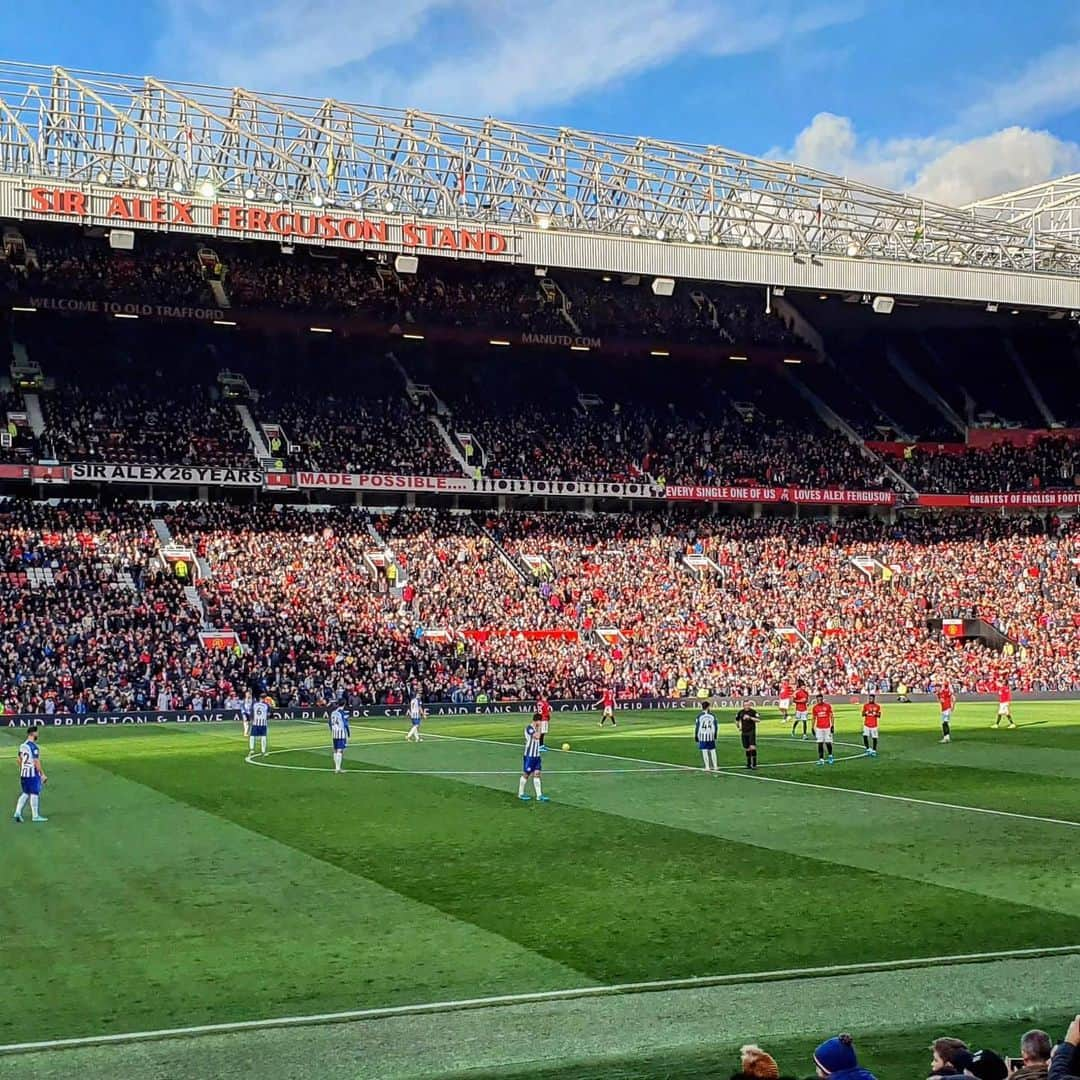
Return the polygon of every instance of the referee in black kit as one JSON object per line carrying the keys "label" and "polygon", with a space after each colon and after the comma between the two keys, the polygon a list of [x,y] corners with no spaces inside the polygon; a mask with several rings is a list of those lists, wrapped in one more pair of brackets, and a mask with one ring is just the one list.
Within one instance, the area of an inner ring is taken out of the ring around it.
{"label": "referee in black kit", "polygon": [[748,700],[736,714],[735,721],[741,735],[742,745],[746,755],[746,769],[757,770],[756,730],[760,717],[752,702]]}

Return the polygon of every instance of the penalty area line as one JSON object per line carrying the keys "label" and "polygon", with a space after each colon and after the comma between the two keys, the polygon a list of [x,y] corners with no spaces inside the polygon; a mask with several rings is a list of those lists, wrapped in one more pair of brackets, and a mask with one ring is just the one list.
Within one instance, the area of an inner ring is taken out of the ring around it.
{"label": "penalty area line", "polygon": [[888,961],[836,965],[616,984],[378,1008],[361,1009],[330,1013],[229,1022],[194,1026],[0,1045],[0,1056],[182,1038],[260,1030],[386,1019],[391,1018],[612,996],[809,979],[822,979],[880,972],[890,972],[1080,954],[1080,945],[1063,946],[903,959]]}

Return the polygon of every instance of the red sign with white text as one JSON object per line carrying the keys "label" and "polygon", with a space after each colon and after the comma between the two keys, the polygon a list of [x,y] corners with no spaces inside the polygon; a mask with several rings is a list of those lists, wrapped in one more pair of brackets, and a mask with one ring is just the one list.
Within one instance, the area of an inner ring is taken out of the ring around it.
{"label": "red sign with white text", "polygon": [[963,494],[924,494],[917,497],[917,505],[926,507],[949,508],[985,508],[1024,509],[1080,507],[1080,490],[1049,489],[1040,491],[996,492],[987,492]]}

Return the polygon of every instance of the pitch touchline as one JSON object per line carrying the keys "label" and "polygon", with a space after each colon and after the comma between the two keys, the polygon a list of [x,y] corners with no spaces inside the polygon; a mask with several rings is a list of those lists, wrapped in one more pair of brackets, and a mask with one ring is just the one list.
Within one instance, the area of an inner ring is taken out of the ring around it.
{"label": "pitch touchline", "polygon": [[214,1034],[227,1034],[253,1030],[384,1019],[405,1016],[512,1006],[555,1001],[733,985],[838,977],[879,972],[890,972],[940,966],[975,964],[1014,959],[1034,959],[1080,953],[1080,945],[1063,946],[903,959],[892,961],[873,962],[627,983],[379,1008],[353,1010],[340,1012],[231,1022],[176,1028],[0,1045],[0,1055],[149,1041]]}

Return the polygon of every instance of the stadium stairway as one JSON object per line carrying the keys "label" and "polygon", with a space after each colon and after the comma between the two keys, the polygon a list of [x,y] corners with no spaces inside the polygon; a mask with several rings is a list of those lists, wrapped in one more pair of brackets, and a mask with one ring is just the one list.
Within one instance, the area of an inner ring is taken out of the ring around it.
{"label": "stadium stairway", "polygon": [[1020,355],[1011,339],[1005,338],[1002,343],[1006,353],[1011,359],[1018,372],[1023,383],[1045,424],[1049,428],[1054,428],[1056,421],[1046,401],[1034,381],[1026,364]]}
{"label": "stadium stairway", "polygon": [[253,418],[247,405],[238,402],[235,407],[242,424],[249,437],[254,457],[262,466],[271,460],[270,451],[264,440],[263,435]]}
{"label": "stadium stairway", "polygon": [[796,390],[812,407],[824,424],[831,429],[843,434],[847,439],[859,448],[864,457],[874,461],[902,490],[915,495],[915,489],[883,459],[868,449],[859,434],[823,400],[785,366],[782,370],[783,376],[787,378]]}
{"label": "stadium stairway", "polygon": [[161,547],[167,546],[172,543],[173,539],[171,532],[166,522],[161,518],[153,518],[152,525],[157,536]]}
{"label": "stadium stairway", "polygon": [[505,563],[524,583],[536,583],[536,579],[515,559],[509,554],[486,527],[478,525],[477,529],[488,541],[499,556]]}
{"label": "stadium stairway", "polygon": [[182,591],[186,601],[199,617],[200,624],[205,630],[209,625],[207,617],[205,607],[196,587],[192,585],[186,585]]}
{"label": "stadium stairway", "polygon": [[953,427],[963,439],[966,435],[966,426],[964,422],[933,387],[916,373],[903,357],[894,345],[890,344],[886,351],[889,364],[906,385],[942,415],[949,425]]}

